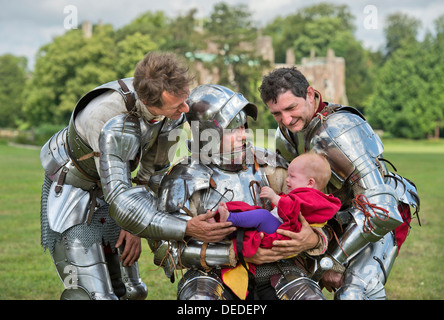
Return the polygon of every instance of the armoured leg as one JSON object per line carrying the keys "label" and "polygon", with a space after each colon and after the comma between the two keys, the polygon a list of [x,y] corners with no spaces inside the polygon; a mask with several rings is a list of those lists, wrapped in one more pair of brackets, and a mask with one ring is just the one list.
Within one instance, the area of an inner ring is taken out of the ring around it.
{"label": "armoured leg", "polygon": [[294,276],[288,275],[286,276],[281,276],[276,286],[276,294],[280,300],[326,300],[318,284],[309,278],[305,276]]}
{"label": "armoured leg", "polygon": [[117,298],[113,291],[103,249],[101,245],[96,243],[86,250],[80,241],[67,241],[65,237],[61,241],[56,243],[54,251],[52,255],[55,266],[60,278],[64,284],[66,289],[62,294],[61,299],[80,299],[103,300],[116,300]]}
{"label": "armoured leg", "polygon": [[307,277],[306,273],[290,259],[274,263],[259,265],[256,268],[256,273],[255,278],[259,299],[267,299],[296,300],[326,300],[318,284],[314,281]]}
{"label": "armoured leg", "polygon": [[114,293],[120,300],[126,293],[126,288],[124,283],[123,283],[121,270],[120,265],[120,258],[118,253],[116,252],[112,252],[114,253],[105,253],[105,256],[108,267],[110,277]]}
{"label": "armoured leg", "polygon": [[344,284],[335,294],[335,299],[342,300],[381,300],[386,299],[386,295],[384,286],[394,262],[398,251],[395,239],[394,234],[391,232],[377,242],[371,243],[351,261],[345,274]]}
{"label": "armoured leg", "polygon": [[120,260],[122,249],[120,247],[117,253],[109,253],[105,254],[114,291],[118,298],[122,300],[142,300],[146,299],[148,292],[146,285],[141,279],[139,273],[138,263],[136,262],[131,266],[123,266]]}
{"label": "armoured leg", "polygon": [[177,296],[178,300],[227,300],[232,299],[231,294],[225,289],[221,279],[213,272],[205,273],[198,270],[188,270],[178,284],[178,292]]}
{"label": "armoured leg", "polygon": [[[140,277],[139,272],[138,262],[134,262],[132,266],[124,266],[120,263],[121,272],[126,290],[126,294],[120,299],[124,300],[143,300],[147,298],[148,290],[144,282],[143,283]],[[119,258],[122,251],[119,247]]]}

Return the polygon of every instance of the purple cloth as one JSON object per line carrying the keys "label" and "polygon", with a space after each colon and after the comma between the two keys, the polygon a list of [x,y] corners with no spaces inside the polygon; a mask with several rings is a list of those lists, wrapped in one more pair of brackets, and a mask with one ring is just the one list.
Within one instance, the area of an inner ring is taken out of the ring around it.
{"label": "purple cloth", "polygon": [[273,234],[282,223],[266,209],[257,209],[255,210],[240,212],[231,212],[227,220],[227,221],[232,222],[234,226],[246,228],[254,228],[258,231],[264,232],[268,234]]}

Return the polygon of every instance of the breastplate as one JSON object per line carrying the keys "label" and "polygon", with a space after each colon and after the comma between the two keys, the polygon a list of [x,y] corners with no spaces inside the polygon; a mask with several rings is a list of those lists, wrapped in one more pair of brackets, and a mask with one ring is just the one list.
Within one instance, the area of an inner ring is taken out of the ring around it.
{"label": "breastplate", "polygon": [[213,173],[212,178],[214,182],[211,187],[200,191],[200,198],[198,212],[201,213],[205,213],[208,209],[216,212],[220,201],[228,202],[231,201],[242,201],[253,206],[257,205],[265,208],[271,211],[272,207],[271,202],[267,199],[265,201],[259,197],[261,187],[270,185],[265,175],[258,171],[254,170],[254,166],[249,166],[244,170],[236,172],[226,171],[219,168],[220,167],[212,166]]}

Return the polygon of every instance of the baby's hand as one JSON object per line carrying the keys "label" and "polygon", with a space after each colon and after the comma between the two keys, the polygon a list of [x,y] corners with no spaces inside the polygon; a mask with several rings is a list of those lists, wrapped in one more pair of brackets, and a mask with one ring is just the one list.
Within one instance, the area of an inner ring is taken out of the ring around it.
{"label": "baby's hand", "polygon": [[274,191],[274,190],[269,187],[266,186],[262,187],[262,188],[259,196],[262,198],[266,198],[270,200],[275,206],[277,206],[280,199],[280,196],[277,195]]}
{"label": "baby's hand", "polygon": [[277,194],[269,187],[265,186],[261,188],[260,197],[263,198],[267,198],[271,200]]}

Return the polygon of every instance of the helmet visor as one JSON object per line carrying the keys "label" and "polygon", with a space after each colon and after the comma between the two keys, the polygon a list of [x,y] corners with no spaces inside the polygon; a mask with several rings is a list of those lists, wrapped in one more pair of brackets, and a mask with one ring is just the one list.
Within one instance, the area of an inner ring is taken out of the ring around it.
{"label": "helmet visor", "polygon": [[247,115],[245,111],[243,110],[241,110],[232,120],[227,126],[227,129],[235,129],[245,125],[246,128],[247,120]]}

